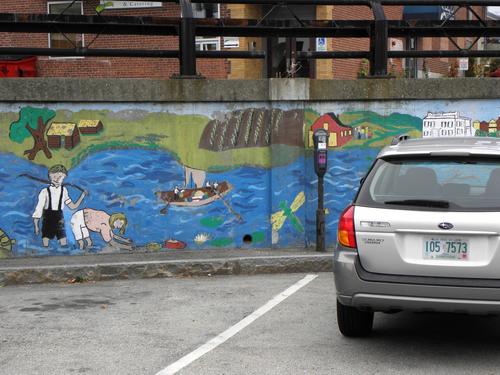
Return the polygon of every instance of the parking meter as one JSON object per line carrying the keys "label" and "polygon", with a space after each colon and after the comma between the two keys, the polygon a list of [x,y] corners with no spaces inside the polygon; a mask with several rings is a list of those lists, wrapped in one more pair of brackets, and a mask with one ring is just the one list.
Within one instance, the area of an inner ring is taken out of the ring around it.
{"label": "parking meter", "polygon": [[314,164],[315,172],[319,177],[323,177],[325,175],[327,168],[327,150],[329,134],[325,129],[316,129],[313,134],[314,148]]}
{"label": "parking meter", "polygon": [[316,251],[325,251],[325,221],[324,198],[324,182],[323,178],[327,170],[327,165],[328,153],[327,149],[328,145],[329,133],[324,129],[318,129],[313,132],[314,150],[314,164],[315,172],[318,177],[318,206],[316,214]]}

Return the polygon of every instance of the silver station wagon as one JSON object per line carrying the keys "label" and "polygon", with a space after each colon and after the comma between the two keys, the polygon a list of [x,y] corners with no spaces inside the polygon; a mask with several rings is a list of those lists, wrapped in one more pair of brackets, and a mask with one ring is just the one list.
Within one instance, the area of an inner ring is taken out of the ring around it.
{"label": "silver station wagon", "polygon": [[404,310],[489,314],[500,314],[500,140],[474,137],[458,138],[409,139],[401,135],[380,152],[362,184],[353,202],[341,215],[338,228],[338,245],[334,255],[334,273],[337,292],[337,314],[339,329],[345,336],[364,336],[372,331],[374,311],[393,312]]}

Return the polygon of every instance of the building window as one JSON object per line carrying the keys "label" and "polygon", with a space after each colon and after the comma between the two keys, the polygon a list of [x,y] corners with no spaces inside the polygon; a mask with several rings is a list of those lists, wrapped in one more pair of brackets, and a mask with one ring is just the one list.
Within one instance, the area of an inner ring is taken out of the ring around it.
{"label": "building window", "polygon": [[[193,15],[194,18],[220,18],[220,4],[212,4],[197,3],[193,4],[192,3]],[[221,49],[221,42],[219,37],[215,38],[196,37],[196,50],[203,51],[215,51]]]}
{"label": "building window", "polygon": [[196,50],[201,51],[213,51],[220,50],[221,48],[221,44],[220,39],[219,37],[213,38],[207,38],[199,37],[201,38],[196,38]]}
{"label": "building window", "polygon": [[[73,48],[78,47],[80,48],[84,46],[84,38],[83,34],[75,34],[49,33],[49,48]],[[50,1],[48,4],[48,14],[59,14],[63,13],[66,15],[83,15],[83,8],[82,1]]]}
{"label": "building window", "polygon": [[213,4],[195,3],[197,4],[192,4],[193,12],[193,17],[196,18],[220,18],[220,5],[218,4]]}

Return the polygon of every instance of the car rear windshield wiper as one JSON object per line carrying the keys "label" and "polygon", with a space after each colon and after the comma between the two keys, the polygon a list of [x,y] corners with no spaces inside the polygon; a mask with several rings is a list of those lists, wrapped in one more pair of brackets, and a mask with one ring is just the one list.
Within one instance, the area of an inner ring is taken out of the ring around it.
{"label": "car rear windshield wiper", "polygon": [[436,200],[416,199],[410,199],[406,200],[385,201],[384,204],[403,205],[408,205],[417,206],[430,207],[449,208],[450,204],[450,202],[442,200]]}

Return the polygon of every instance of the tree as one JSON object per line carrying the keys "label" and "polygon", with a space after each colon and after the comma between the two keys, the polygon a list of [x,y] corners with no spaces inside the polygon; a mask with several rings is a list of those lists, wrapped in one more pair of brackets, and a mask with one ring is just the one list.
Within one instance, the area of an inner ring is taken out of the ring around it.
{"label": "tree", "polygon": [[453,78],[458,77],[459,71],[459,65],[457,61],[455,61],[449,66],[448,77]]}
{"label": "tree", "polygon": [[109,2],[106,2],[97,6],[96,8],[96,12],[99,14],[108,8],[113,6],[113,2],[111,1],[107,1]]}
{"label": "tree", "polygon": [[43,151],[45,155],[48,159],[52,158],[52,154],[49,150],[45,137],[45,133],[48,121],[55,117],[56,113],[55,111],[45,108],[23,107],[20,112],[19,120],[11,124],[10,127],[9,138],[13,141],[20,144],[31,135],[34,140],[34,145],[32,149],[24,151],[24,154],[28,156],[29,161],[34,159],[39,151]]}
{"label": "tree", "polygon": [[496,69],[500,68],[500,60],[499,58],[495,58],[495,59],[490,60],[489,65],[490,72],[494,72]]}
{"label": "tree", "polygon": [[467,77],[478,77],[482,76],[483,72],[483,66],[479,63],[478,63],[474,57],[469,57],[468,68],[468,69],[465,73],[466,78]]}

